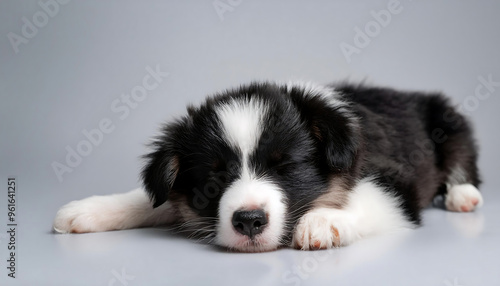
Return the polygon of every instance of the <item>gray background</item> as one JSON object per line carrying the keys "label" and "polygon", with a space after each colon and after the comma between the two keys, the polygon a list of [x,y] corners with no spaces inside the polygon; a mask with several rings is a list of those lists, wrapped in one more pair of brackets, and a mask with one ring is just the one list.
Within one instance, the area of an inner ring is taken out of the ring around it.
{"label": "gray background", "polygon": [[[500,198],[498,194],[500,91],[494,89],[489,98],[478,99],[475,90],[482,77],[500,81],[499,1],[400,1],[402,12],[392,15],[390,23],[381,29],[360,52],[347,61],[340,49],[341,43],[354,44],[355,27],[363,29],[374,18],[369,12],[387,9],[388,1],[220,1],[75,1],[59,6],[59,11],[15,52],[8,38],[9,32],[22,36],[23,16],[30,21],[43,10],[37,1],[0,1],[0,223],[0,285],[205,285],[223,283],[257,285],[499,285]],[[425,210],[423,227],[406,235],[372,238],[333,252],[301,252],[288,249],[262,254],[241,254],[229,253],[179,237],[163,229],[146,229],[82,235],[54,235],[50,233],[52,220],[58,208],[69,201],[93,195],[124,192],[139,186],[140,155],[146,151],[145,145],[161,123],[183,113],[187,103],[198,103],[208,94],[255,79],[284,80],[295,79],[310,80],[320,83],[347,79],[413,90],[443,91],[464,109],[474,123],[481,152],[479,164],[483,174],[485,205],[479,212],[468,214],[447,213],[438,209]],[[103,118],[109,118],[115,126],[81,163],[59,181],[51,165],[54,161],[65,163],[66,145],[74,149],[85,138],[81,131],[95,129]],[[7,278],[6,182],[9,175],[17,176],[18,266],[16,280]],[[170,74],[123,120],[111,108],[112,102],[140,84],[150,65]],[[213,3],[229,3],[231,9],[219,16]],[[128,275],[128,280],[120,277],[122,270]]]}

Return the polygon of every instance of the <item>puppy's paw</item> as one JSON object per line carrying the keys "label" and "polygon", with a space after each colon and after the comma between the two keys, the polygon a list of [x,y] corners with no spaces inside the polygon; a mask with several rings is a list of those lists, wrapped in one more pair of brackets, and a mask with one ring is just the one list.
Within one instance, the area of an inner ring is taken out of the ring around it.
{"label": "puppy's paw", "polygon": [[116,225],[114,225],[113,221],[117,216],[117,208],[113,205],[113,201],[110,197],[100,196],[94,196],[78,201],[73,201],[63,206],[57,213],[53,225],[54,232],[63,233],[81,233],[105,231],[116,229]]}
{"label": "puppy's paw", "polygon": [[296,248],[304,250],[308,250],[323,249],[348,245],[353,241],[354,237],[352,231],[352,219],[348,214],[341,210],[324,208],[315,209],[305,214],[300,220],[295,230],[292,244]]}
{"label": "puppy's paw", "polygon": [[446,197],[445,202],[446,209],[450,211],[461,212],[470,212],[481,206],[483,203],[482,195],[477,188],[470,184],[453,185],[448,189]]}

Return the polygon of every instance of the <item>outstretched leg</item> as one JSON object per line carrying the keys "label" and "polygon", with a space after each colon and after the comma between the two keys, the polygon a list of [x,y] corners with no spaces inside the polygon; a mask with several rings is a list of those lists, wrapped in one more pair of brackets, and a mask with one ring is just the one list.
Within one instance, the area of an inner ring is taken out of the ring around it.
{"label": "outstretched leg", "polygon": [[127,193],[104,196],[94,196],[81,200],[71,202],[62,207],[57,213],[53,226],[55,231],[61,233],[79,233],[96,232],[144,227],[169,224],[174,223],[177,217],[169,201],[153,209],[151,202],[144,190],[140,189],[136,189]]}

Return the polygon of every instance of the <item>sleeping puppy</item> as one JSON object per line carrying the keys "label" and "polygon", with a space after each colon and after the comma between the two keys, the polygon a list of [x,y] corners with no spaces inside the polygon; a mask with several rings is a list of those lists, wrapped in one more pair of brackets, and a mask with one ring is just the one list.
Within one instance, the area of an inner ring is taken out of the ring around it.
{"label": "sleeping puppy", "polygon": [[299,83],[282,84],[266,82],[258,82],[210,96],[200,107],[189,106],[185,116],[164,125],[161,135],[153,141],[142,172],[144,188],[121,194],[98,196],[71,202],[60,209],[55,218],[54,230],[63,233],[82,233],[176,224],[212,240],[216,244],[236,251],[251,252],[270,251],[286,245],[305,250],[344,246],[364,237],[419,226],[421,211],[437,195],[444,194],[446,210],[458,212],[470,212],[482,205],[482,198],[477,188],[480,183],[476,164],[477,152],[469,124],[442,95],[407,92],[345,84],[329,86]]}

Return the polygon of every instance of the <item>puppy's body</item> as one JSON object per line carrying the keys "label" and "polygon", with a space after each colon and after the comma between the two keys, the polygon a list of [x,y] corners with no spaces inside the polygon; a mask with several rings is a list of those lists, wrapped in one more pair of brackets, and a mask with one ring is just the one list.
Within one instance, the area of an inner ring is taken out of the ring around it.
{"label": "puppy's body", "polygon": [[217,244],[241,251],[266,251],[288,244],[303,249],[326,248],[348,244],[362,237],[417,226],[420,222],[420,211],[438,194],[446,194],[446,209],[453,211],[472,211],[483,202],[477,188],[479,181],[476,160],[477,155],[469,124],[450,105],[444,97],[438,94],[404,93],[386,89],[346,85],[325,87],[311,84],[294,84],[255,83],[211,97],[200,107],[189,107],[187,116],[166,125],[152,146],[154,151],[145,156],[146,164],[142,174],[145,190],[136,190],[125,194],[103,197],[93,197],[68,204],[58,212],[53,228],[60,232],[91,232],[175,223],[182,223],[198,233],[213,238]]}

